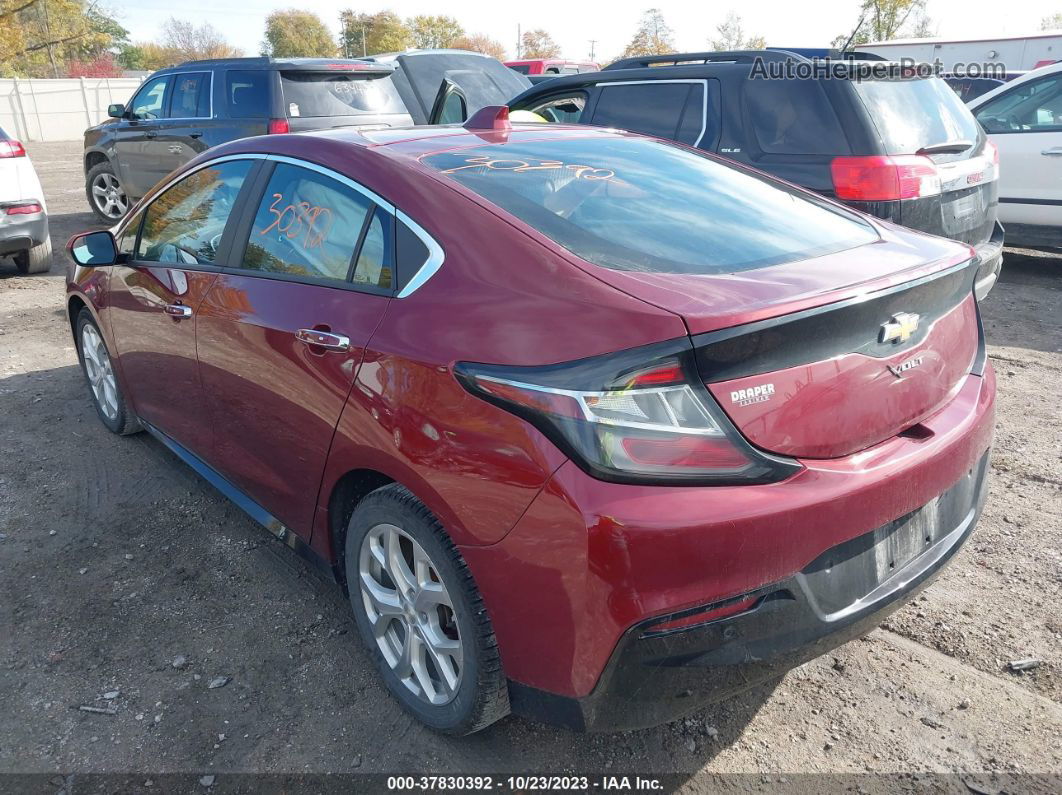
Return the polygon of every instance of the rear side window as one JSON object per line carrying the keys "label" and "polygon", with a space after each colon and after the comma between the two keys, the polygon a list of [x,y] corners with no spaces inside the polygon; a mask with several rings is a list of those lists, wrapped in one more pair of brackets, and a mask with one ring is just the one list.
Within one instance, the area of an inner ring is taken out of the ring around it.
{"label": "rear side window", "polygon": [[183,264],[213,264],[229,217],[252,163],[247,159],[220,163],[194,172],[166,190],[153,200],[146,210],[141,229],[136,259],[140,261]]}
{"label": "rear side window", "polygon": [[530,73],[530,66],[526,64],[520,64],[511,66],[509,68],[518,73],[526,75]]}
{"label": "rear side window", "polygon": [[173,98],[171,104],[170,117],[179,119],[184,118],[204,118],[209,116],[210,90],[210,73],[183,73],[174,76]]}
{"label": "rear side window", "polygon": [[755,137],[761,151],[769,154],[842,155],[850,153],[850,147],[831,104],[817,81],[793,79],[748,79],[745,84],[745,95],[749,117]]}
{"label": "rear side window", "polygon": [[266,118],[270,116],[269,97],[269,85],[271,73],[267,71],[233,70],[226,73],[225,94],[230,118]]}
{"label": "rear side window", "polygon": [[277,165],[269,181],[252,225],[242,267],[249,270],[335,281],[347,281],[360,272],[359,282],[390,287],[390,271],[385,249],[370,243],[364,263],[355,261],[355,252],[366,231],[374,205],[366,196],[320,173],[281,162]]}
{"label": "rear side window", "polygon": [[600,85],[600,93],[590,123],[600,126],[609,126],[681,142],[690,145],[697,145],[702,140],[711,140],[713,136],[705,136],[706,108],[705,81],[698,80],[690,82],[653,81],[640,84]]}
{"label": "rear side window", "polygon": [[697,274],[731,273],[828,254],[877,240],[877,232],[857,215],[805,193],[672,144],[644,138],[599,137],[490,145],[424,156],[421,161],[477,193],[592,264],[621,270]]}
{"label": "rear side window", "polygon": [[347,74],[294,72],[281,72],[285,108],[289,117],[317,117],[371,114],[403,114],[408,112],[389,77],[371,78]]}
{"label": "rear side window", "polygon": [[977,123],[962,101],[943,80],[934,77],[925,79],[871,80],[852,81],[853,87],[867,109],[883,142],[887,154],[911,154],[926,146],[964,140],[974,143],[980,137]]}

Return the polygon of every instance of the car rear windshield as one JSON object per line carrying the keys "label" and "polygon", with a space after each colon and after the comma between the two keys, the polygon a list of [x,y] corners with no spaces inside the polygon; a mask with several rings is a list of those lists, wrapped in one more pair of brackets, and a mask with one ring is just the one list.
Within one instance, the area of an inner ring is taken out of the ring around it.
{"label": "car rear windshield", "polygon": [[374,78],[345,74],[294,72],[281,72],[285,106],[289,117],[315,117],[378,114],[399,114],[407,112],[389,76]]}
{"label": "car rear windshield", "polygon": [[973,116],[954,91],[942,79],[932,77],[919,79],[873,80],[852,81],[854,86],[872,118],[885,146],[887,154],[911,154],[926,146],[964,140],[974,142],[978,140],[979,127]]}
{"label": "car rear windshield", "polygon": [[580,257],[596,265],[621,270],[694,274],[713,274],[747,270],[831,253],[877,240],[875,229],[855,214],[807,194],[667,142],[631,137],[597,137],[484,146],[423,156],[422,161],[525,222]]}

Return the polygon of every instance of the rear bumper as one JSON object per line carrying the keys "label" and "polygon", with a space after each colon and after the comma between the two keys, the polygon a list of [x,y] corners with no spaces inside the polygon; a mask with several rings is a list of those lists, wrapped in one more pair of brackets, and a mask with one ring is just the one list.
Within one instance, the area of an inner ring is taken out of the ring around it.
{"label": "rear bumper", "polygon": [[[800,572],[787,579],[725,601],[641,622],[624,633],[592,694],[582,698],[566,698],[517,684],[509,687],[514,712],[581,731],[620,731],[657,725],[780,676],[795,667],[868,632],[930,582],[934,575],[952,558],[972,532],[985,500],[988,453],[946,493],[920,510],[828,550]],[[881,579],[875,574],[886,566],[887,537],[912,532],[926,547],[905,565]],[[723,610],[730,604],[752,600],[754,605],[735,616],[697,623],[698,612]],[[679,619],[687,625],[677,629],[660,629],[662,624]]]}
{"label": "rear bumper", "polygon": [[983,300],[988,294],[998,279],[1002,264],[1004,240],[1004,230],[1000,222],[996,221],[991,239],[974,247],[980,262],[975,282],[975,293],[978,300]]}
{"label": "rear bumper", "polygon": [[[462,545],[461,551],[489,608],[516,712],[581,728],[604,728],[660,722],[734,690],[725,682],[705,689],[705,682],[730,676],[743,683],[781,672],[867,630],[949,558],[965,536],[962,530],[933,548],[943,551],[936,562],[904,573],[905,586],[872,597],[870,602],[839,617],[831,606],[826,624],[815,613],[799,581],[823,555],[889,525],[939,498],[979,465],[991,443],[994,423],[995,375],[990,366],[969,378],[952,401],[920,424],[919,434],[903,434],[845,458],[803,461],[805,469],[783,482],[748,486],[667,487],[607,483],[594,479],[569,462],[561,466],[510,532],[497,543],[483,546]],[[750,594],[765,595],[784,590],[792,597],[760,600],[752,613],[664,638],[643,637],[649,624],[743,599]],[[740,630],[737,646],[713,637],[728,625]],[[674,665],[676,655],[700,660],[694,665]],[[696,702],[678,693],[699,693]],[[643,659],[662,661],[647,668]]]}
{"label": "rear bumper", "polygon": [[42,212],[35,215],[18,215],[10,216],[0,212],[0,255],[7,255],[27,250],[44,242],[48,237],[48,219],[46,213]]}

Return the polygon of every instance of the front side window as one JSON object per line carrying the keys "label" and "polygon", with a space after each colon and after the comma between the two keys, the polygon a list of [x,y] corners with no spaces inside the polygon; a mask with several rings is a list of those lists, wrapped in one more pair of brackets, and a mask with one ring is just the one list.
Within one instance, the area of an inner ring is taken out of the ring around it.
{"label": "front side window", "polygon": [[234,207],[242,185],[253,164],[251,160],[235,160],[221,163],[198,170],[161,193],[147,208],[140,236],[136,259],[140,261],[195,265],[214,264],[227,221]]}
{"label": "front side window", "polygon": [[1019,86],[989,101],[976,112],[976,119],[989,133],[1032,132],[1046,132],[1062,130],[1062,73],[1058,73]]}
{"label": "front side window", "polygon": [[131,103],[129,113],[134,118],[144,120],[164,118],[165,112],[167,93],[170,82],[170,75],[156,78],[147,82],[137,93]]}
{"label": "front side window", "polygon": [[705,86],[701,81],[686,83],[670,83],[662,81],[653,81],[642,84],[618,85],[602,85],[591,123],[598,126],[608,126],[677,141],[690,145],[699,143],[704,125]]}
{"label": "front side window", "polygon": [[840,251],[879,239],[873,227],[854,213],[796,189],[670,143],[636,137],[590,136],[586,138],[488,145],[422,156],[422,162],[480,195],[585,260],[604,267],[634,271],[699,274],[739,272]]}
{"label": "front side window", "polygon": [[[279,163],[269,181],[252,225],[242,267],[250,270],[334,281],[347,281],[360,270],[367,281],[371,268],[353,260],[373,204],[367,197],[323,174],[286,163]],[[380,269],[384,265],[381,254]]]}
{"label": "front side window", "polygon": [[173,98],[170,111],[170,118],[205,118],[209,116],[210,86],[210,78],[209,73],[186,73],[174,75]]}
{"label": "front side window", "polygon": [[263,70],[229,70],[225,77],[225,92],[229,118],[266,118],[270,117],[269,98],[269,84],[271,73]]}
{"label": "front side window", "polygon": [[555,96],[544,102],[525,109],[540,116],[547,122],[562,123],[579,123],[586,105],[586,95],[580,92],[560,97]]}

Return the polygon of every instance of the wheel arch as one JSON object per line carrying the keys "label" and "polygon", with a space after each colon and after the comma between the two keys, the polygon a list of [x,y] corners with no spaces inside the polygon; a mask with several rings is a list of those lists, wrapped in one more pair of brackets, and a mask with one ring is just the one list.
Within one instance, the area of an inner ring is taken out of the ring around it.
{"label": "wheel arch", "polygon": [[89,149],[84,154],[84,173],[87,175],[90,170],[101,163],[110,163],[113,170],[117,168],[104,151],[96,149]]}
{"label": "wheel arch", "polygon": [[360,502],[372,492],[397,481],[393,478],[375,469],[359,468],[350,470],[338,478],[331,490],[327,503],[327,520],[328,540],[331,547],[332,568],[338,581],[345,591],[347,590],[345,570],[345,540],[350,518]]}

